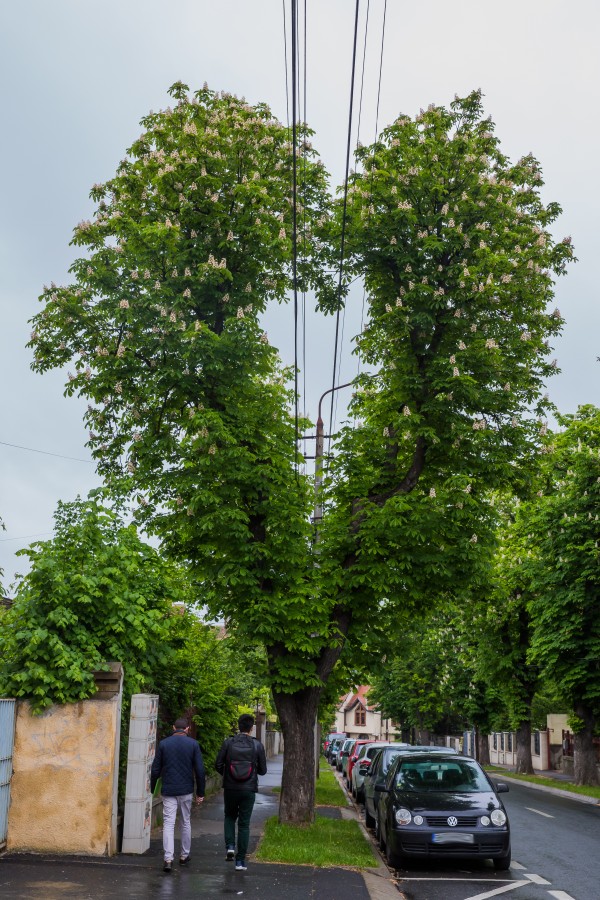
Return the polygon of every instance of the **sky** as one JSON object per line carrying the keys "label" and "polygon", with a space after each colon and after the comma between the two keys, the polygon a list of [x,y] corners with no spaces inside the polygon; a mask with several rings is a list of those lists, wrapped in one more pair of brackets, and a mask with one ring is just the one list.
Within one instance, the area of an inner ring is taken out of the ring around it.
{"label": "sky", "polygon": [[[3,123],[0,145],[0,514],[7,530],[0,532],[0,568],[4,570],[3,588],[9,594],[15,572],[27,571],[27,560],[14,554],[34,540],[51,537],[56,502],[82,496],[99,483],[87,451],[82,400],[63,397],[64,372],[31,373],[28,319],[40,308],[38,298],[44,284],[65,282],[75,253],[69,245],[74,225],[94,212],[88,193],[93,183],[108,180],[140,131],[139,120],[146,112],[169,106],[168,86],[180,79],[196,90],[206,81],[210,87],[268,103],[277,117],[287,122],[283,11],[285,6],[289,55],[290,0],[98,0],[28,0],[3,4],[0,13],[0,77]],[[551,398],[562,412],[573,412],[582,403],[600,404],[600,309],[596,274],[597,238],[600,63],[600,4],[591,0],[434,0],[387,0],[378,125],[383,128],[401,113],[413,115],[431,103],[445,104],[480,87],[505,153],[515,160],[529,151],[541,161],[545,178],[544,201],[557,200],[564,210],[554,229],[558,238],[571,234],[579,262],[559,281],[555,298],[567,324],[555,347],[561,372],[547,385]],[[334,186],[343,180],[348,122],[355,0],[306,0],[306,115]],[[375,132],[384,0],[360,0],[353,141],[372,142]],[[318,396],[332,384],[333,322],[316,316],[309,297],[306,310],[306,368],[300,377],[307,413],[315,420]],[[355,285],[344,320],[339,383],[352,379],[358,367],[350,339],[361,329],[362,287]],[[267,312],[265,327],[287,363],[293,361],[293,313],[290,305]],[[299,0],[302,45],[305,3]],[[357,130],[361,81],[360,135]]]}

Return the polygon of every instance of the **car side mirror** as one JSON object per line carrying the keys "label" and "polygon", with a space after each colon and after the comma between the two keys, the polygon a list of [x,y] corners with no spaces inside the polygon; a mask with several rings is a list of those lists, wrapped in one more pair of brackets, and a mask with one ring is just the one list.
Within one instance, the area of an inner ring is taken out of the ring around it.
{"label": "car side mirror", "polygon": [[368,774],[369,770],[369,766],[364,766],[360,765],[358,770],[359,774],[364,776]]}
{"label": "car side mirror", "polygon": [[509,785],[505,783],[497,783],[496,786],[496,793],[505,793],[509,792]]}
{"label": "car side mirror", "polygon": [[380,783],[375,785],[375,791],[378,792],[383,793],[387,793],[389,792],[386,786],[385,785]]}

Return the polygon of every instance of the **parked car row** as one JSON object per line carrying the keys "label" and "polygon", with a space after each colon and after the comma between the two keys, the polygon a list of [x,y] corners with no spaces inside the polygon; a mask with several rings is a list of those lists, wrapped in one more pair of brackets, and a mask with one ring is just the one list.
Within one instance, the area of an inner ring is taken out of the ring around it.
{"label": "parked car row", "polygon": [[508,870],[511,863],[510,827],[504,807],[498,795],[509,790],[506,783],[494,783],[475,760],[443,747],[412,746],[399,743],[346,739],[339,742],[332,764],[341,771],[345,785],[356,801],[365,803],[365,825],[375,831],[375,836],[390,866],[404,867],[412,860],[450,858],[459,859],[490,858],[497,870]]}

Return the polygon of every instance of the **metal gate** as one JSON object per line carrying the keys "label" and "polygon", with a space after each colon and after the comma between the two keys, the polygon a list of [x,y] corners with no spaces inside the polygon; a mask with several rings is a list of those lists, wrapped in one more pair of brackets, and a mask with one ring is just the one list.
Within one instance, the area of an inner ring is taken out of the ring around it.
{"label": "metal gate", "polygon": [[8,813],[10,798],[10,784],[12,773],[12,765],[15,723],[16,700],[12,699],[0,699],[0,849],[5,845],[7,838]]}

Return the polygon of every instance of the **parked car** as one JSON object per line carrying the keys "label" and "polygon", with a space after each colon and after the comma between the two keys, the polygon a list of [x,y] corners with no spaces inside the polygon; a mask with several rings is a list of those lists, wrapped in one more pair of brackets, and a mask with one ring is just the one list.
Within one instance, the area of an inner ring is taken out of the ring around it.
{"label": "parked car", "polygon": [[367,744],[373,743],[373,739],[361,739],[356,741],[348,758],[348,761],[346,775],[346,786],[350,792],[352,785],[352,770],[358,758],[362,747]]}
{"label": "parked car", "polygon": [[336,769],[341,772],[342,770],[343,759],[347,758],[349,749],[354,742],[355,739],[347,738],[342,745],[340,750],[337,755],[336,764]]}
{"label": "parked car", "polygon": [[333,732],[327,734],[326,738],[323,743],[323,753],[328,759],[328,750],[333,739],[341,737],[346,737],[345,733]]}
{"label": "parked car", "polygon": [[491,781],[478,763],[469,757],[437,753],[400,753],[390,767],[385,783],[375,786],[380,798],[376,813],[376,833],[389,865],[396,867],[406,865],[410,860],[491,858],[496,870],[508,870],[511,863],[510,829],[507,815],[498,794],[509,791],[508,785]]}
{"label": "parked car", "polygon": [[383,746],[393,746],[400,749],[410,746],[405,743],[398,743],[375,741],[373,742],[364,744],[359,751],[357,759],[352,769],[351,780],[351,793],[357,802],[362,802],[364,797],[364,781],[366,773],[368,772],[373,758]]}
{"label": "parked car", "polygon": [[449,748],[408,745],[390,744],[377,749],[369,765],[364,761],[359,761],[359,769],[364,776],[363,789],[364,793],[365,821],[366,826],[370,828],[375,827],[378,805],[381,794],[377,790],[376,785],[385,783],[389,769],[396,757],[405,753],[426,752],[457,753]]}
{"label": "parked car", "polygon": [[341,768],[342,778],[345,782],[347,777],[347,773],[349,758],[352,753],[355,744],[357,739],[353,737],[348,745],[345,750],[343,748],[340,755],[341,761]]}
{"label": "parked car", "polygon": [[338,752],[341,748],[346,739],[346,735],[339,737],[335,737],[331,742],[328,749],[328,758],[331,765],[334,766],[336,765],[337,756]]}

